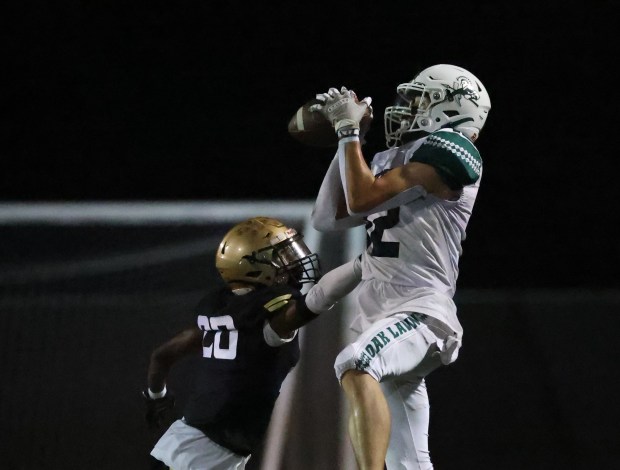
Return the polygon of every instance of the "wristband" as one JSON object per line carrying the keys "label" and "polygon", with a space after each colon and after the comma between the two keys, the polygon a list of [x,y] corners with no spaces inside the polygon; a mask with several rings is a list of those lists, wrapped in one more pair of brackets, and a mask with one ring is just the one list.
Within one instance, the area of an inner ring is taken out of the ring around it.
{"label": "wristband", "polygon": [[359,128],[348,128],[346,129],[341,129],[337,131],[337,135],[339,139],[345,138],[348,137],[359,136]]}
{"label": "wristband", "polygon": [[355,135],[351,136],[340,138],[338,143],[341,144],[347,144],[345,143],[360,141],[359,136]]}
{"label": "wristband", "polygon": [[163,388],[160,392],[152,392],[150,388],[147,389],[149,397],[152,399],[157,399],[162,398],[166,395],[167,389],[165,384]]}

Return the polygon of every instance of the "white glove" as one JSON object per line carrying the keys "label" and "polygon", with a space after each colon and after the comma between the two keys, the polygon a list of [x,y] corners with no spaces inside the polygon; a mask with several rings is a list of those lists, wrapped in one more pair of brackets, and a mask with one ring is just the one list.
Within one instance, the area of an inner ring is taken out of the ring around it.
{"label": "white glove", "polygon": [[358,136],[360,131],[360,122],[369,109],[372,116],[371,98],[367,97],[359,102],[354,91],[350,90],[343,86],[339,92],[336,88],[330,88],[327,93],[316,94],[316,98],[323,104],[315,104],[308,109],[313,112],[320,112],[324,117],[330,121],[336,132],[339,138],[350,136]]}

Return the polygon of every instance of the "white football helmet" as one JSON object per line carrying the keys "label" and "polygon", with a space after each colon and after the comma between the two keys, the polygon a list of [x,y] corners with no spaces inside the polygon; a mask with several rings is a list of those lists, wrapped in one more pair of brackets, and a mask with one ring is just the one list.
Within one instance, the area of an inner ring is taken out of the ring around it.
{"label": "white football helmet", "polygon": [[439,64],[427,68],[421,72],[411,81],[398,85],[397,90],[400,101],[395,105],[386,108],[384,114],[386,142],[388,147],[398,146],[404,142],[446,127],[453,128],[473,140],[478,136],[486,121],[491,105],[490,97],[480,80],[470,72],[460,67],[446,64]]}
{"label": "white football helmet", "polygon": [[240,282],[270,286],[271,284],[286,283],[299,287],[305,283],[316,282],[321,275],[318,256],[310,251],[303,240],[303,236],[294,229],[288,227],[279,220],[268,217],[255,217],[244,221],[231,228],[221,241],[215,256],[216,267],[226,283]]}

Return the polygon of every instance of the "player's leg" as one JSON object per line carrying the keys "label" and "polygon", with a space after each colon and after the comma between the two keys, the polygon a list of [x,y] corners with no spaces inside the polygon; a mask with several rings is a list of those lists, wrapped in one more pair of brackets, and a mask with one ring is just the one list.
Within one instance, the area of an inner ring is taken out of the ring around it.
{"label": "player's leg", "polygon": [[349,405],[349,419],[348,424],[349,434],[358,464],[360,470],[383,470],[389,440],[390,426],[390,412],[379,383],[367,373],[352,369],[345,372],[341,379],[342,387]]}
{"label": "player's leg", "polygon": [[417,377],[410,380],[392,380],[382,383],[382,387],[393,417],[389,447],[386,458],[387,470],[432,470],[433,466],[431,462],[428,439],[429,419],[429,403],[425,381]]}
{"label": "player's leg", "polygon": [[[394,370],[395,374],[385,380],[381,384],[392,415],[391,437],[386,458],[387,470],[432,470],[433,466],[431,462],[428,440],[428,434],[430,413],[429,400],[424,377],[442,365],[437,337],[426,325],[421,325],[411,337],[398,348],[398,354],[407,357],[415,358],[416,363],[411,362],[409,371],[404,368]],[[395,358],[388,358],[393,363]]]}
{"label": "player's leg", "polygon": [[[402,383],[407,384],[411,377],[419,382],[413,385],[409,384],[409,390],[416,390],[423,377],[442,364],[438,355],[437,338],[420,319],[419,314],[401,313],[377,322],[363,333],[355,342],[347,346],[338,356],[335,363],[335,370],[347,398],[352,416],[349,422],[351,438],[361,469],[371,468],[381,470],[384,465],[377,463],[378,458],[384,458],[383,447],[391,431],[385,429],[386,423],[390,423],[392,432],[412,434],[411,426],[400,415],[407,407],[418,409],[418,404],[415,400],[409,404],[407,387],[400,388],[401,382],[396,382],[389,391],[389,402],[395,401],[394,409],[390,409],[391,414],[384,411],[387,401],[379,382],[390,381],[402,376]],[[417,453],[411,444],[413,439],[399,439],[395,441],[405,443],[406,449],[391,449],[386,452],[395,456],[392,460],[396,462],[400,460],[399,452],[405,452],[404,461],[408,461],[407,452],[413,452],[415,456],[410,459],[413,466],[398,466],[393,469],[414,469],[418,460]],[[424,422],[423,412],[403,416],[406,420],[414,417]],[[422,429],[424,425],[416,424],[415,429]],[[387,470],[393,470],[388,463]],[[362,465],[376,465],[370,468]],[[428,400],[424,390],[424,397]]]}

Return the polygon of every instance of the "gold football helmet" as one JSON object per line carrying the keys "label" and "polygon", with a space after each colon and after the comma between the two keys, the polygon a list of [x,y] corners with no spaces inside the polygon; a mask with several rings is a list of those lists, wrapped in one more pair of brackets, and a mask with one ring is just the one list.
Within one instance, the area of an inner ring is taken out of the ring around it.
{"label": "gold football helmet", "polygon": [[254,217],[235,225],[223,238],[216,253],[216,266],[221,276],[227,283],[242,282],[269,286],[276,283],[288,283],[298,287],[305,283],[316,282],[321,277],[318,255],[310,251],[303,240],[303,236],[276,219],[267,217]]}

